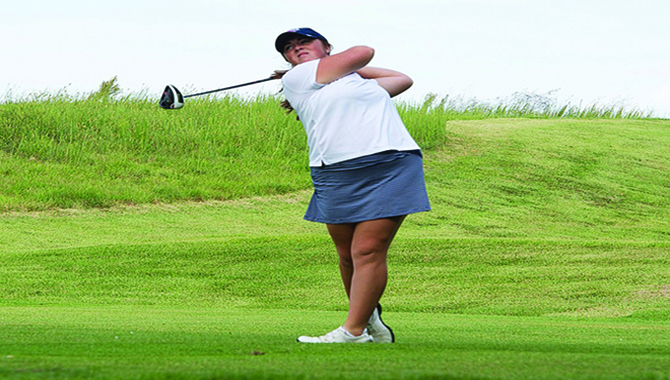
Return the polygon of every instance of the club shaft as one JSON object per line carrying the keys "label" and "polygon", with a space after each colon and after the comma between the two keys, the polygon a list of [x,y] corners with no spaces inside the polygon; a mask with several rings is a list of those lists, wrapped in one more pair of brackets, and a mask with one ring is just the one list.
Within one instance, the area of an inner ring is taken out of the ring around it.
{"label": "club shaft", "polygon": [[233,89],[251,85],[268,81],[275,79],[276,78],[270,77],[267,78],[250,82],[218,89],[203,92],[194,94],[186,95],[183,97],[186,98],[197,96],[204,95],[221,91]]}

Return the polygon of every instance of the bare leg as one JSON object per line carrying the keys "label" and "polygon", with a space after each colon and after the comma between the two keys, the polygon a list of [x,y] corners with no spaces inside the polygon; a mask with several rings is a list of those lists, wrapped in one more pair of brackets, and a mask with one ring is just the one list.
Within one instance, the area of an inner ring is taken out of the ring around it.
{"label": "bare leg", "polygon": [[354,267],[353,260],[351,256],[351,248],[356,224],[328,224],[327,226],[330,236],[335,244],[339,259],[339,266],[344,288],[348,298],[350,297],[351,283],[354,271]]}
{"label": "bare leg", "polygon": [[387,281],[387,267],[386,258],[389,247],[405,216],[391,218],[367,221],[356,224],[336,225],[328,225],[328,229],[335,244],[340,258],[340,270],[344,286],[350,301],[349,312],[344,328],[354,335],[362,334],[372,313],[385,289]]}

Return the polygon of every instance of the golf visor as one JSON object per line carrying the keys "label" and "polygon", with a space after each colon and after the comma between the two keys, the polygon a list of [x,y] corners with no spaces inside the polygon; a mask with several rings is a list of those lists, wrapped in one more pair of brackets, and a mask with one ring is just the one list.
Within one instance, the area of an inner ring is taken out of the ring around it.
{"label": "golf visor", "polygon": [[275,42],[275,47],[277,51],[282,55],[284,48],[288,42],[292,39],[300,36],[304,36],[321,40],[328,44],[328,42],[326,38],[317,32],[310,28],[295,28],[280,34],[277,38]]}

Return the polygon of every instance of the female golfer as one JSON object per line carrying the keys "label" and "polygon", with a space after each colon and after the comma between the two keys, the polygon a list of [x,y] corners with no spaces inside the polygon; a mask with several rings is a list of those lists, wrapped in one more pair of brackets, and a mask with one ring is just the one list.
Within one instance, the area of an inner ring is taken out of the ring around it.
{"label": "female golfer", "polygon": [[423,174],[421,150],[404,126],[391,98],[407,90],[413,83],[408,76],[395,71],[367,66],[373,57],[374,49],[364,46],[355,46],[340,53],[330,55],[331,47],[326,38],[310,28],[298,28],[279,34],[274,46],[293,67],[282,76],[283,90],[289,107],[295,110],[306,131],[309,149],[309,160],[314,191],[304,219],[325,224],[338,252],[340,273],[349,302],[349,312],[344,325],[322,336],[300,336],[297,341],[305,343],[365,343],[369,342],[392,343],[395,339],[392,330],[382,322],[379,302],[387,283],[387,251],[406,214],[430,210]]}

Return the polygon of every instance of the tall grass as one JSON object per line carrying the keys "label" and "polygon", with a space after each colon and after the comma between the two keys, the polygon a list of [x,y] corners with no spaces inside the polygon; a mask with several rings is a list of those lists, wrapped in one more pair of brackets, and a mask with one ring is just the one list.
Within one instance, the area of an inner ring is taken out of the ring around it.
{"label": "tall grass", "polygon": [[584,104],[561,103],[555,97],[555,90],[543,94],[537,93],[517,92],[506,98],[499,98],[492,102],[479,100],[475,98],[467,99],[461,96],[454,97],[447,95],[441,98],[436,93],[428,94],[420,104],[410,104],[406,106],[411,109],[446,115],[454,119],[516,118],[564,118],[587,119],[647,119],[652,117],[652,112],[629,107],[622,103],[605,105],[598,104],[582,105]]}
{"label": "tall grass", "polygon": [[185,199],[227,199],[243,196],[280,193],[302,189],[310,184],[304,176],[306,164],[306,145],[301,126],[292,118],[284,115],[273,98],[264,97],[248,100],[232,97],[225,97],[217,100],[201,99],[190,102],[185,110],[166,111],[159,108],[152,99],[125,99],[121,100],[48,98],[37,101],[9,103],[0,106],[0,153],[3,157],[0,172],[5,177],[0,192],[13,199],[3,208],[84,207],[108,206],[115,203],[139,203]]}
{"label": "tall grass", "polygon": [[0,118],[2,125],[2,150],[8,154],[61,163],[67,162],[87,165],[96,161],[96,155],[115,154],[141,161],[152,161],[162,156],[169,157],[188,155],[195,160],[216,157],[240,157],[252,150],[257,155],[272,156],[281,152],[288,154],[304,150],[298,125],[289,118],[285,118],[269,97],[246,100],[230,97],[214,101],[202,100],[191,101],[186,111],[165,111],[157,107],[154,102],[146,99],[112,102],[108,101],[51,99],[47,101],[6,104],[0,108]]}
{"label": "tall grass", "polygon": [[[215,199],[220,200],[257,195],[279,194],[308,188],[310,184],[307,166],[307,147],[302,125],[279,107],[278,97],[266,95],[248,98],[230,95],[189,99],[185,108],[177,111],[167,111],[157,107],[156,100],[145,95],[121,97],[115,78],[103,83],[97,92],[72,96],[63,91],[53,95],[39,94],[28,99],[6,100],[0,106],[0,210],[31,210],[58,207],[106,207],[119,204]],[[583,109],[567,106],[557,108],[539,97],[519,97],[510,104],[492,104],[459,101],[429,95],[422,104],[398,103],[398,109],[410,132],[425,151],[441,147],[446,143],[445,121],[457,119],[480,119],[506,117],[561,118],[642,118],[648,116],[636,111],[628,112],[622,109],[594,107]]]}

